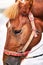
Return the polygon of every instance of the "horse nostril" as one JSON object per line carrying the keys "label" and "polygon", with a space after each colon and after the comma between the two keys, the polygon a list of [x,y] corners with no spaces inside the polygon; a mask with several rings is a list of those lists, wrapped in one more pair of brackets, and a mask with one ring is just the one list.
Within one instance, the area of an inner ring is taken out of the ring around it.
{"label": "horse nostril", "polygon": [[9,65],[7,62],[6,65]]}
{"label": "horse nostril", "polygon": [[5,65],[11,65],[11,64],[8,59],[5,63]]}
{"label": "horse nostril", "polygon": [[11,65],[8,63],[4,64],[7,65]]}

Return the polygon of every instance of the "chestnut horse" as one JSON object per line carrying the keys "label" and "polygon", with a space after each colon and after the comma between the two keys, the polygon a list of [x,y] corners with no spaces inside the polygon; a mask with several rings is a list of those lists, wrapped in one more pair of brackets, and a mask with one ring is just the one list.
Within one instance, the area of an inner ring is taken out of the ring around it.
{"label": "chestnut horse", "polygon": [[[16,11],[16,15],[14,19],[10,19],[6,25],[7,26],[7,39],[6,39],[6,43],[4,48],[4,54],[3,54],[3,63],[4,65],[20,65],[22,58],[25,58],[26,55],[27,55],[26,53],[27,53],[27,51],[30,51],[34,46],[37,45],[40,41],[41,40],[42,32],[43,32],[43,23],[42,20],[39,19],[40,19],[35,17],[34,21],[35,21],[35,24],[37,31],[35,31],[37,33],[37,37],[34,36],[30,44],[28,45],[28,47],[26,48],[25,52],[21,52],[22,49],[22,50],[26,43],[28,42],[28,40],[30,39],[31,33],[32,33],[33,29],[32,29],[31,23],[28,17],[28,14],[29,14],[30,8],[32,7],[30,6],[30,2],[29,2],[30,0],[29,1],[26,1],[26,3],[25,4],[19,1],[18,3],[15,4],[17,5],[17,9],[15,10]],[[18,10],[20,11],[18,12]],[[17,12],[19,13],[17,14]],[[11,12],[14,13],[14,12]],[[15,6],[16,7],[16,6]],[[14,8],[13,8],[14,9]],[[12,9],[11,9],[12,10]],[[16,11],[17,10],[17,11]],[[9,14],[10,15],[10,14]]]}

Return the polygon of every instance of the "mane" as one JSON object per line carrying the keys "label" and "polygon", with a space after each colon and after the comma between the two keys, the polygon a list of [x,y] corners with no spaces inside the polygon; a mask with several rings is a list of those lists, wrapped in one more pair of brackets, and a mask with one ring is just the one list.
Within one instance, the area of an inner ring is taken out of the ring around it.
{"label": "mane", "polygon": [[17,1],[17,2],[5,10],[3,13],[5,15],[10,19],[14,19],[18,16],[19,12],[19,8],[18,4],[19,6],[19,1]]}

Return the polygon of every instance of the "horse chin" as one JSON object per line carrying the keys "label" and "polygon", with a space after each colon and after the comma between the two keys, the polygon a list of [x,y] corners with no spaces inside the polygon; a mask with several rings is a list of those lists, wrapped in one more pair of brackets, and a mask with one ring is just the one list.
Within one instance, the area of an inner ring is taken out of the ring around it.
{"label": "horse chin", "polygon": [[9,56],[6,60],[4,65],[20,65],[21,61],[21,57],[19,57]]}

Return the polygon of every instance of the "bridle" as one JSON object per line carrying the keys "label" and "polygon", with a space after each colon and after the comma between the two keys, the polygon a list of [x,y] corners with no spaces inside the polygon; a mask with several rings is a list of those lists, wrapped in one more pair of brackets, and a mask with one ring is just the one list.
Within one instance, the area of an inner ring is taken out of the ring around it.
{"label": "bridle", "polygon": [[[33,29],[29,39],[23,48],[20,52],[9,51],[9,50],[4,49],[4,54],[8,55],[9,57],[9,55],[14,56],[25,56],[30,52],[25,50],[27,49],[27,48],[33,39],[35,35],[35,32],[37,32]],[[30,57],[28,58],[33,58],[43,55],[42,53],[41,55]]]}

